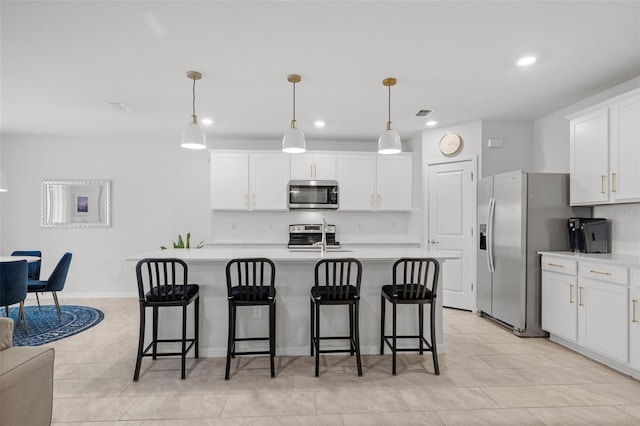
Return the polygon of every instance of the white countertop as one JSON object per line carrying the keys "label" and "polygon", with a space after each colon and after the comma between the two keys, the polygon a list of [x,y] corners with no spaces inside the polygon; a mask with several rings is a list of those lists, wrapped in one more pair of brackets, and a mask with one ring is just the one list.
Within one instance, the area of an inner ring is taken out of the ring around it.
{"label": "white countertop", "polygon": [[432,257],[438,259],[456,259],[460,257],[458,253],[452,252],[414,248],[383,247],[373,248],[360,248],[333,250],[322,253],[318,251],[291,251],[285,248],[251,247],[245,248],[212,248],[190,249],[175,249],[159,250],[127,256],[123,260],[136,261],[146,258],[179,258],[189,262],[226,262],[231,259],[238,258],[266,257],[274,261],[287,262],[315,261],[325,258],[339,258],[352,257],[362,261],[382,261],[395,260],[402,257]]}
{"label": "white countertop", "polygon": [[541,251],[537,254],[546,255],[550,255],[573,259],[576,260],[581,260],[600,261],[635,267],[640,267],[640,255],[632,255],[608,253],[579,253],[568,251]]}

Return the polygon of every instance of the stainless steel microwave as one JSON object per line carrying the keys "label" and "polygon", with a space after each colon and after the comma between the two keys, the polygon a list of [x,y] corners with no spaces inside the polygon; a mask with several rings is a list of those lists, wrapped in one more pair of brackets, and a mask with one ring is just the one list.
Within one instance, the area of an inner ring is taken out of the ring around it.
{"label": "stainless steel microwave", "polygon": [[338,209],[338,202],[339,198],[338,185],[337,181],[331,180],[291,180],[288,185],[288,203],[289,209],[325,209],[334,210]]}

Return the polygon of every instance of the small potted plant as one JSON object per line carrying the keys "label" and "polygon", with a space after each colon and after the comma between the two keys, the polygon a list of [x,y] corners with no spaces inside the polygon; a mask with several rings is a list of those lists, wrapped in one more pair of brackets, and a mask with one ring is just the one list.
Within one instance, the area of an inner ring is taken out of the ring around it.
{"label": "small potted plant", "polygon": [[[178,238],[177,242],[173,242],[173,248],[176,249],[189,249],[191,248],[190,243],[190,239],[191,237],[190,232],[186,234],[186,244],[182,237],[179,233]],[[204,242],[202,241],[196,245],[195,248],[198,249],[203,247],[204,246]],[[162,250],[166,250],[167,248],[168,247],[162,246],[161,247]]]}

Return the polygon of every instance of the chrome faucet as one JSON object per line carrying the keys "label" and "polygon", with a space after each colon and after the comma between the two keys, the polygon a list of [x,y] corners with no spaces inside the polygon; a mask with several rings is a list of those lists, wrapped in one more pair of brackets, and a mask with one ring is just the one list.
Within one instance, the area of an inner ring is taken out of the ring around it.
{"label": "chrome faucet", "polygon": [[326,252],[327,248],[326,231],[327,226],[326,217],[324,213],[322,217],[321,232],[321,241],[319,242],[314,243],[315,246],[319,246],[322,253]]}

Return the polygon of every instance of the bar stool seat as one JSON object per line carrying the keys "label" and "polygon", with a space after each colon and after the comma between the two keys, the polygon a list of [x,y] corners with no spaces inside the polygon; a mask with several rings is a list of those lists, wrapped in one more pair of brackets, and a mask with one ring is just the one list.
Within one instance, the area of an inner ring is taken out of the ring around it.
{"label": "bar stool seat", "polygon": [[[381,289],[381,316],[380,355],[384,354],[385,343],[392,351],[392,374],[396,376],[396,352],[418,352],[422,355],[424,351],[432,352],[435,375],[439,375],[439,369],[436,344],[435,309],[436,295],[439,271],[439,264],[437,260],[432,258],[401,258],[395,262],[392,268],[393,283],[389,285],[383,285]],[[418,305],[418,319],[419,331],[417,335],[397,335],[397,304],[409,304]],[[424,338],[424,304],[430,304],[430,342]],[[386,300],[392,303],[392,335],[385,334]],[[398,339],[418,339],[418,347],[398,347],[397,343]]]}

